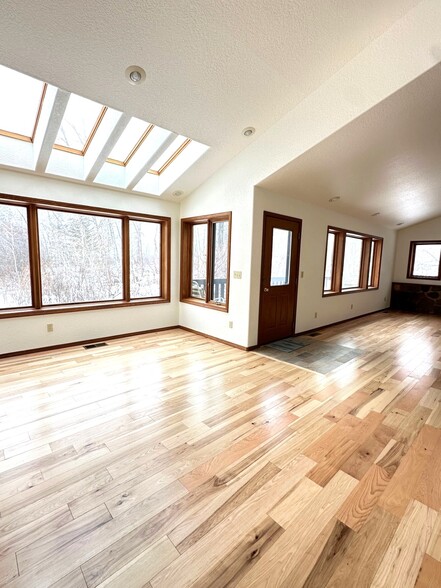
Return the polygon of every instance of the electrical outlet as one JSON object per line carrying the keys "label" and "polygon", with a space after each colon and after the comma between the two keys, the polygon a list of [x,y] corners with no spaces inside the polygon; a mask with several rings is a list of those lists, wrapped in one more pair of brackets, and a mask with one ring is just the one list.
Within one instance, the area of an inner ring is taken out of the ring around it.
{"label": "electrical outlet", "polygon": [[350,308],[352,311],[353,307],[353,304],[351,304]]}
{"label": "electrical outlet", "polygon": [[304,271],[301,271],[300,278],[301,276],[301,280],[304,276]]}
{"label": "electrical outlet", "polygon": [[242,271],[234,271],[233,274],[234,279],[242,279]]}
{"label": "electrical outlet", "polygon": [[315,318],[317,318],[318,314],[319,313],[315,312],[314,317]]}
{"label": "electrical outlet", "polygon": [[387,302],[387,298],[385,295],[384,300],[385,304]]}
{"label": "electrical outlet", "polygon": [[231,330],[233,327],[233,321],[229,321],[228,324],[228,326]]}
{"label": "electrical outlet", "polygon": [[52,323],[48,323],[47,326],[47,332],[53,332],[54,328],[54,327]]}

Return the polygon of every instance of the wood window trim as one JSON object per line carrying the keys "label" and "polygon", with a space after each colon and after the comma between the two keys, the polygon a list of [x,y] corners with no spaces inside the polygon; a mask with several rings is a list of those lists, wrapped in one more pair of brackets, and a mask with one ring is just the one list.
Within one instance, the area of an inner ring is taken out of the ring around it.
{"label": "wood window trim", "polygon": [[154,128],[154,124],[150,124],[147,129],[143,132],[141,136],[130,151],[124,161],[119,160],[110,158],[107,158],[106,162],[113,164],[124,167],[126,167],[132,158],[144,142],[145,140]]}
{"label": "wood window trim", "polygon": [[[231,253],[231,243],[232,211],[227,212],[186,218],[181,220],[181,255],[180,266],[181,270],[180,287],[180,302],[224,312],[229,312],[230,261]],[[213,224],[217,222],[222,222],[224,221],[228,222],[228,243],[227,266],[226,289],[226,304],[218,304],[210,299],[212,279],[212,258]],[[191,285],[192,237],[192,227],[198,224],[207,224],[208,228],[207,241],[207,273],[206,296],[205,300],[199,299],[191,296]]]}
{"label": "wood window trim", "polygon": [[440,255],[438,271],[438,275],[436,277],[432,276],[423,276],[417,275],[413,273],[413,268],[415,259],[416,247],[419,245],[441,245],[441,240],[421,240],[417,241],[410,241],[408,261],[407,274],[407,279],[427,280],[436,281],[441,281],[441,253]]}
{"label": "wood window trim", "polygon": [[[171,259],[171,221],[170,217],[151,215],[83,205],[26,197],[0,194],[0,204],[20,206],[27,208],[29,254],[32,307],[20,307],[0,309],[0,318],[10,318],[67,312],[76,312],[106,308],[117,308],[170,302],[170,289],[171,279],[170,275]],[[38,227],[38,209],[52,210],[59,212],[66,212],[121,219],[122,225],[122,260],[123,282],[123,296],[121,300],[101,301],[48,305],[42,305],[41,267],[40,262]],[[130,273],[129,226],[130,220],[160,223],[161,231],[160,262],[160,297],[130,299]]]}
{"label": "wood window trim", "polygon": [[[328,239],[326,240],[325,257],[325,262],[323,276],[322,297],[329,297],[375,290],[379,289],[383,243],[383,238],[377,236],[332,226],[328,226],[326,235],[333,233],[335,236],[332,269],[331,286],[331,290],[325,290],[325,280]],[[363,242],[362,247],[359,278],[359,286],[352,288],[343,288],[342,284],[344,260],[345,246],[347,236],[362,239]],[[371,248],[371,243],[374,243],[373,252],[373,260],[371,280],[369,282],[369,272]]]}
{"label": "wood window trim", "polygon": [[82,150],[62,145],[55,143],[53,146],[54,149],[66,152],[77,155],[84,156],[86,153],[109,107],[103,106],[93,127],[88,137],[87,138]]}
{"label": "wood window trim", "polygon": [[158,171],[149,169],[147,173],[159,176],[167,169],[184,150],[192,141],[191,139],[187,138],[183,142],[169,158],[161,167]]}

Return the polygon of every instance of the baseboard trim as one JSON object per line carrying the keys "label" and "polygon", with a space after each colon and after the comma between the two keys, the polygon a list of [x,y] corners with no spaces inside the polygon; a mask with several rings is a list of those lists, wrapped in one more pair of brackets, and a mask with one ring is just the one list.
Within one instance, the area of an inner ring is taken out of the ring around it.
{"label": "baseboard trim", "polygon": [[[181,325],[172,326],[140,331],[108,336],[66,343],[50,346],[17,351],[4,354],[0,354],[0,359],[4,359],[18,356],[55,350],[94,343],[106,340],[110,340],[171,330],[180,329],[196,334],[243,351],[252,351],[258,348],[260,345],[243,346]],[[312,329],[296,333],[292,336],[297,336],[306,335],[319,329],[331,327],[375,314],[390,310],[390,306],[386,308],[359,315],[329,324],[318,326]]]}
{"label": "baseboard trim", "polygon": [[179,328],[192,333],[202,336],[207,338],[227,345],[243,351],[250,351],[258,347],[257,345],[248,347],[243,346],[211,335],[180,325]]}
{"label": "baseboard trim", "polygon": [[359,315],[354,316],[350,318],[323,325],[318,326],[308,330],[299,332],[297,332],[292,336],[298,336],[307,335],[310,333],[315,332],[320,329],[328,328],[349,322],[357,319],[362,318],[387,311],[391,310],[389,306],[384,308]]}
{"label": "baseboard trim", "polygon": [[164,331],[172,330],[180,328],[179,324],[174,326],[164,327],[153,329],[107,336],[71,342],[49,346],[16,351],[4,354],[0,354],[0,359],[2,359],[24,355],[43,352],[84,345],[98,342],[147,334]]}

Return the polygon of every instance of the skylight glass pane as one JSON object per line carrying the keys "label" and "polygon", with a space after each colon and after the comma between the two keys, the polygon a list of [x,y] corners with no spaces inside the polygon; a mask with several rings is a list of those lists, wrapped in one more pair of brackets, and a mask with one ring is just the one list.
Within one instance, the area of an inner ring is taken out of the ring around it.
{"label": "skylight glass pane", "polygon": [[87,141],[93,129],[102,110],[103,106],[86,98],[71,94],[57,137],[55,143],[58,145],[81,151],[83,151]]}
{"label": "skylight glass pane", "polygon": [[137,118],[131,118],[127,126],[112,150],[108,158],[124,163],[129,156],[131,152],[150,125],[150,124]]}
{"label": "skylight glass pane", "polygon": [[159,172],[161,168],[169,159],[183,144],[188,138],[179,135],[164,152],[151,167],[151,171]]}
{"label": "skylight glass pane", "polygon": [[5,67],[0,65],[0,129],[9,132],[22,135],[31,138],[33,133],[44,87],[44,83],[40,81]]}

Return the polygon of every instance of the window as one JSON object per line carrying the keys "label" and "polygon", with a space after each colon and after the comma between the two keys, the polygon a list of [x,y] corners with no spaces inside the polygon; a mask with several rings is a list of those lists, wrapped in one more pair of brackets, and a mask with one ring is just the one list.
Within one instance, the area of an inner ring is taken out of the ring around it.
{"label": "window", "polygon": [[407,277],[409,278],[435,280],[441,280],[441,241],[411,241],[410,247]]}
{"label": "window", "polygon": [[382,248],[383,238],[367,235],[328,226],[323,292],[324,296],[374,289],[379,287]]}
{"label": "window", "polygon": [[144,304],[169,301],[170,279],[170,219],[95,208],[16,197],[0,196],[0,317],[5,317],[113,306]]}
{"label": "window", "polygon": [[342,285],[342,289],[360,288],[363,243],[363,239],[356,236],[346,235],[344,251]]}
{"label": "window", "polygon": [[55,141],[54,148],[80,155],[85,154],[92,140],[99,125],[107,110],[107,108],[91,100],[72,94],[71,94]]}
{"label": "window", "polygon": [[171,187],[210,147],[202,143],[114,109],[98,102],[66,91],[58,91],[57,87],[0,65],[0,165],[14,166],[28,171],[39,170],[44,174],[104,185],[132,192],[159,196]]}
{"label": "window", "polygon": [[155,126],[136,118],[131,118],[127,126],[112,150],[107,161],[114,164],[125,167]]}
{"label": "window", "polygon": [[224,311],[228,310],[229,275],[231,212],[208,216],[183,219],[181,229],[181,301],[206,306]]}
{"label": "window", "polygon": [[29,142],[33,141],[38,123],[39,116],[46,91],[47,85],[40,81],[0,65],[0,86],[2,89],[0,93],[0,134],[9,137]]}
{"label": "window", "polygon": [[192,141],[182,136],[178,136],[156,161],[148,172],[157,175],[161,175],[161,174],[182,152],[190,143]]}
{"label": "window", "polygon": [[122,265],[122,219],[111,218],[86,214],[40,209],[38,213],[39,245],[41,270],[42,306],[113,300],[123,300]]}
{"label": "window", "polygon": [[159,297],[161,289],[161,229],[160,224],[146,221],[139,221],[129,220],[130,230],[129,229],[130,238],[130,290],[131,298],[135,299],[153,297]]}
{"label": "window", "polygon": [[20,206],[0,204],[0,309],[27,307],[32,306],[30,270],[27,211],[26,206]]}

